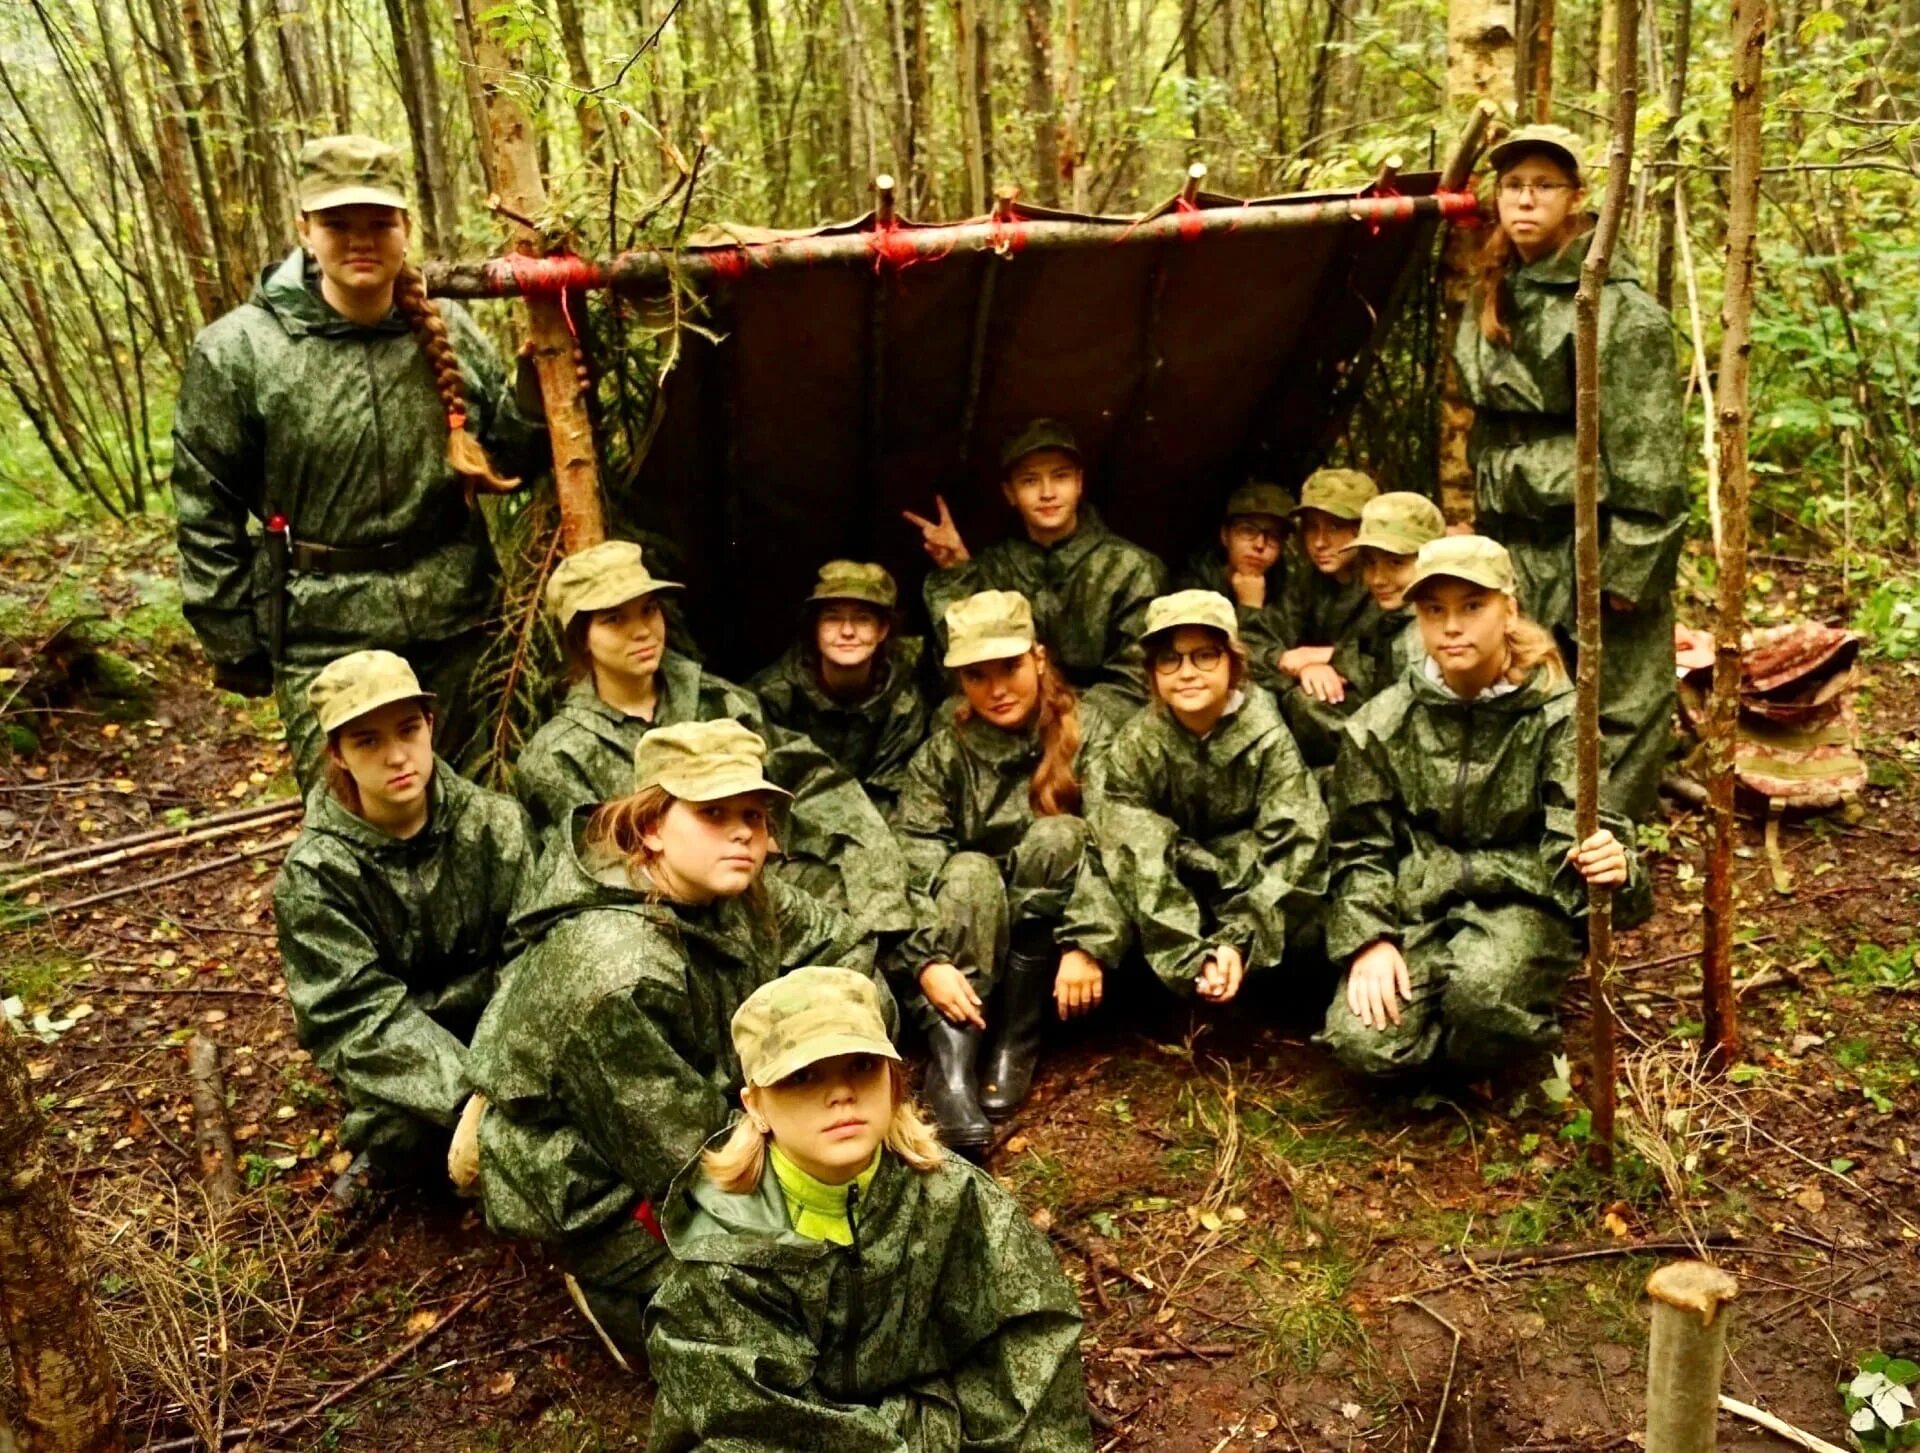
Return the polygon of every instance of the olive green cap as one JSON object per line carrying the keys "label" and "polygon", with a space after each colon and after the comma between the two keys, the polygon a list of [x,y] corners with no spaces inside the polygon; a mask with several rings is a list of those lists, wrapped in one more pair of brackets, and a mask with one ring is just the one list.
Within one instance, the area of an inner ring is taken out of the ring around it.
{"label": "olive green cap", "polygon": [[841,600],[868,603],[890,611],[898,603],[897,583],[882,565],[842,559],[830,561],[822,566],[809,601],[820,602]]}
{"label": "olive green cap", "polygon": [[347,205],[366,204],[409,210],[405,167],[399,150],[377,139],[360,135],[338,135],[311,139],[300,150],[297,163],[297,201],[300,212],[309,213]]}
{"label": "olive green cap", "polygon": [[608,609],[662,590],[682,588],[681,583],[653,578],[644,563],[641,546],[631,541],[609,540],[567,556],[554,571],[546,587],[546,603],[564,631],[580,612]]}
{"label": "olive green cap", "polygon": [[1323,468],[1310,475],[1302,487],[1299,506],[1301,510],[1314,509],[1343,520],[1359,520],[1367,502],[1378,494],[1377,484],[1362,471],[1343,468]]}
{"label": "olive green cap", "polygon": [[1584,178],[1586,171],[1585,143],[1573,132],[1561,126],[1550,124],[1535,124],[1516,129],[1489,150],[1489,160],[1496,173],[1502,172],[1528,154],[1541,151],[1552,153],[1572,167],[1576,179]]}
{"label": "olive green cap", "polygon": [[870,977],[852,969],[835,966],[803,966],[762,985],[743,1002],[731,1019],[732,1038],[746,1084],[762,1088],[773,1085],[811,1064],[840,1055],[869,1054],[897,1061],[901,1058],[888,1036],[877,989]]}
{"label": "olive green cap", "polygon": [[947,607],[944,616],[948,634],[948,644],[943,664],[949,669],[1023,655],[1035,645],[1035,632],[1031,605],[1024,595],[1015,591],[985,591],[964,598]]}
{"label": "olive green cap", "polygon": [[1190,589],[1155,598],[1149,603],[1142,640],[1182,626],[1204,627],[1222,631],[1230,640],[1239,641],[1237,613],[1233,604],[1221,594],[1210,590]]}
{"label": "olive green cap", "polygon": [[1292,495],[1279,485],[1257,480],[1250,480],[1231,492],[1226,503],[1224,514],[1230,520],[1237,517],[1261,515],[1275,517],[1284,521],[1294,513],[1298,506]]}
{"label": "olive green cap", "polygon": [[1443,535],[1419,548],[1414,578],[1405,592],[1409,597],[1418,592],[1424,583],[1435,578],[1457,579],[1514,596],[1517,586],[1510,555],[1504,546],[1489,538],[1477,535]]}
{"label": "olive green cap", "polygon": [[1009,473],[1018,462],[1031,454],[1045,450],[1058,450],[1068,453],[1078,462],[1082,457],[1075,435],[1069,426],[1056,419],[1043,418],[1033,420],[1004,443],[999,457],[1002,474]]}
{"label": "olive green cap", "polygon": [[792,795],[764,778],[766,744],[761,737],[731,717],[684,723],[650,730],[641,737],[634,754],[635,792],[657,785],[678,799],[694,802],[710,802],[746,793],[762,792],[788,796]]}
{"label": "olive green cap", "polygon": [[410,664],[398,654],[383,650],[362,650],[338,658],[323,668],[307,687],[307,700],[324,734],[328,733],[360,716],[394,702],[416,700],[431,705],[436,699],[433,693],[423,690]]}
{"label": "olive green cap", "polygon": [[1426,544],[1446,533],[1445,518],[1438,506],[1424,496],[1412,492],[1396,491],[1378,495],[1364,505],[1359,533],[1347,548],[1352,551],[1366,546],[1397,555],[1415,555]]}

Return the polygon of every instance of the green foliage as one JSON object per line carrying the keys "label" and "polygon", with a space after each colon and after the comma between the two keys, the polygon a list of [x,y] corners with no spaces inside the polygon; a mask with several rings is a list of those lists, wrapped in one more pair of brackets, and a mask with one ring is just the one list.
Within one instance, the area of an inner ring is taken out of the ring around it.
{"label": "green foliage", "polygon": [[1837,1385],[1849,1420],[1849,1433],[1856,1447],[1866,1453],[1920,1446],[1920,1416],[1916,1416],[1913,1386],[1920,1381],[1920,1364],[1876,1351],[1861,1358],[1855,1377]]}

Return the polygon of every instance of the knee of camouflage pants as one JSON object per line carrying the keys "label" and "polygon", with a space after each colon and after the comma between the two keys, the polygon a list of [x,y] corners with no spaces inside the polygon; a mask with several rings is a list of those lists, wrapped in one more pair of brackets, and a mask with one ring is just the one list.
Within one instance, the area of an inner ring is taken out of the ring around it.
{"label": "knee of camouflage pants", "polygon": [[1091,836],[1087,822],[1078,816],[1058,815],[1035,819],[1012,852],[1008,876],[1009,886],[1025,888],[1053,887],[1069,885],[1077,874]]}
{"label": "knee of camouflage pants", "polygon": [[946,936],[958,941],[956,964],[967,976],[984,1001],[996,981],[998,965],[1006,951],[1008,932],[1007,892],[997,864],[986,854],[962,851],[947,860],[932,893]]}
{"label": "knee of camouflage pants", "polygon": [[1580,956],[1566,919],[1553,911],[1517,905],[1494,908],[1475,907],[1457,911],[1443,951],[1447,964],[1441,995],[1441,1014],[1446,1026],[1445,1058],[1459,1069],[1488,1073],[1556,1043],[1560,1031],[1556,1011],[1560,991]]}
{"label": "knee of camouflage pants", "polygon": [[1416,981],[1414,999],[1401,1005],[1401,1022],[1377,1029],[1367,1026],[1352,1010],[1347,1001],[1348,977],[1342,974],[1326,1014],[1324,1026],[1315,1039],[1329,1047],[1342,1066],[1354,1073],[1373,1078],[1391,1079],[1412,1074],[1430,1063],[1439,1051],[1441,1027],[1434,995]]}
{"label": "knee of camouflage pants", "polygon": [[363,1104],[352,1107],[342,1119],[337,1138],[342,1148],[366,1155],[370,1165],[383,1177],[396,1182],[428,1184],[437,1181],[443,1172],[452,1131],[392,1106]]}

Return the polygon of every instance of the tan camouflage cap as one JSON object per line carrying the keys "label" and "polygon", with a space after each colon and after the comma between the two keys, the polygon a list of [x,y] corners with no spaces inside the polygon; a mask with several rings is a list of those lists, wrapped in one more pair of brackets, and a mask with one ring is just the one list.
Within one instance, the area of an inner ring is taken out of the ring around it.
{"label": "tan camouflage cap", "polygon": [[1377,484],[1362,471],[1343,468],[1323,468],[1310,475],[1302,487],[1299,506],[1301,510],[1313,509],[1340,519],[1357,521],[1361,518],[1365,504],[1378,494]]}
{"label": "tan camouflage cap", "polygon": [[323,668],[307,687],[307,701],[325,734],[375,709],[398,701],[417,700],[430,705],[436,701],[434,694],[423,690],[410,664],[397,654],[383,650],[363,650],[339,657]]}
{"label": "tan camouflage cap", "polygon": [[898,603],[897,583],[882,565],[841,559],[830,561],[821,567],[810,600],[815,602],[841,600],[868,603],[890,611]]}
{"label": "tan camouflage cap", "polygon": [[804,966],[762,985],[743,1002],[730,1021],[733,1040],[746,1084],[765,1088],[818,1061],[846,1054],[870,1054],[897,1061],[902,1058],[889,1039],[876,985],[865,974],[839,966]]}
{"label": "tan camouflage cap", "polygon": [[1036,643],[1031,605],[1024,595],[1015,591],[985,591],[964,598],[947,607],[944,617],[948,633],[948,644],[943,664],[949,669],[1023,655]]}
{"label": "tan camouflage cap", "polygon": [[302,146],[297,161],[297,204],[303,214],[354,204],[382,205],[409,211],[405,167],[399,150],[377,139],[360,135],[339,135],[311,139]]}
{"label": "tan camouflage cap", "polygon": [[787,797],[792,795],[764,777],[766,745],[762,738],[734,719],[722,718],[710,721],[685,723],[650,730],[642,736],[634,752],[635,792],[657,785],[678,799],[694,802],[710,802],[746,793],[761,792]]}
{"label": "tan camouflage cap", "polygon": [[631,541],[609,540],[567,556],[552,573],[546,588],[546,603],[564,632],[580,612],[608,609],[662,590],[682,588],[681,583],[653,578],[645,565],[641,546]]}
{"label": "tan camouflage cap", "polygon": [[1000,456],[1002,474],[1009,473],[1018,462],[1031,454],[1045,450],[1058,450],[1068,453],[1078,462],[1082,457],[1076,437],[1069,426],[1057,419],[1041,418],[1032,421],[1005,441]]}
{"label": "tan camouflage cap", "polygon": [[1496,173],[1504,171],[1528,154],[1546,152],[1571,166],[1576,179],[1584,178],[1587,170],[1585,144],[1580,137],[1566,128],[1551,124],[1535,124],[1516,129],[1489,150],[1489,161]]}
{"label": "tan camouflage cap", "polygon": [[1149,603],[1142,640],[1181,626],[1206,627],[1221,631],[1231,640],[1239,641],[1237,613],[1233,604],[1216,591],[1191,589],[1155,598]]}
{"label": "tan camouflage cap", "polygon": [[1397,555],[1416,555],[1424,544],[1446,534],[1445,518],[1438,506],[1425,497],[1413,492],[1396,491],[1381,494],[1366,503],[1362,511],[1360,531],[1347,550],[1369,547]]}
{"label": "tan camouflage cap", "polygon": [[1420,547],[1414,577],[1406,592],[1409,597],[1419,591],[1424,583],[1435,578],[1457,579],[1514,596],[1517,589],[1511,558],[1506,548],[1494,540],[1479,535],[1444,535]]}
{"label": "tan camouflage cap", "polygon": [[1292,495],[1279,485],[1257,480],[1250,480],[1233,491],[1228,498],[1224,512],[1225,517],[1230,520],[1237,517],[1262,515],[1275,517],[1284,521],[1292,515],[1298,506]]}

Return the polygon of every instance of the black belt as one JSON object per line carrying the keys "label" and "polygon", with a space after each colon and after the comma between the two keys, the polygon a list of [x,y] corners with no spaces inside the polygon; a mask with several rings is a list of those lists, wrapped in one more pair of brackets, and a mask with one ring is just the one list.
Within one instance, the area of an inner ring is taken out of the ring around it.
{"label": "black belt", "polygon": [[438,546],[464,534],[470,513],[462,497],[455,495],[451,506],[439,517],[422,522],[403,536],[362,546],[333,546],[287,537],[287,569],[294,574],[330,575],[356,573],[383,573],[401,570]]}

